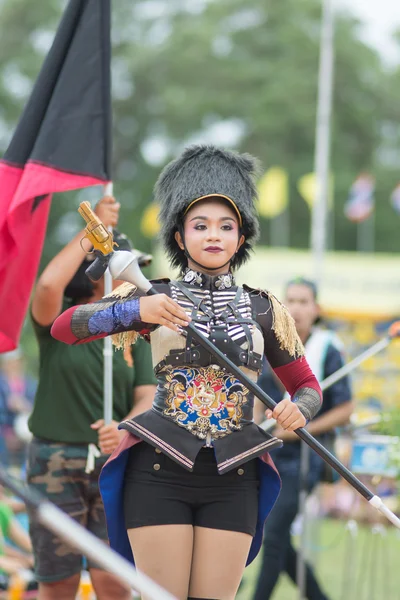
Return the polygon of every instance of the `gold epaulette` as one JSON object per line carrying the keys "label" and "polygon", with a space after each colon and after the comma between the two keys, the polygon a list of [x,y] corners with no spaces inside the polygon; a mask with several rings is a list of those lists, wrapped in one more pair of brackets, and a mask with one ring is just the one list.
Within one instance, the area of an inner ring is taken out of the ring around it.
{"label": "gold epaulette", "polygon": [[297,358],[303,356],[305,353],[304,347],[298,335],[293,317],[290,314],[285,306],[270,292],[266,290],[257,289],[244,285],[243,288],[250,292],[258,294],[268,299],[272,310],[272,328],[279,343],[280,348],[288,351],[290,355]]}

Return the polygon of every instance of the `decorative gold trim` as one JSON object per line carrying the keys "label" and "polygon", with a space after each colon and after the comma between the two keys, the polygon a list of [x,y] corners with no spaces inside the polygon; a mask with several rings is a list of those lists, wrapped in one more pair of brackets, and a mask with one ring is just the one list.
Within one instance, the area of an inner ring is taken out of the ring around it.
{"label": "decorative gold trim", "polygon": [[278,341],[281,349],[286,349],[290,355],[297,358],[303,356],[305,352],[303,345],[298,335],[295,325],[295,321],[286,308],[274,295],[269,292],[266,292],[270,300],[272,308],[272,319],[273,317],[272,327]]}
{"label": "decorative gold trim", "polygon": [[280,441],[278,438],[271,438],[271,439],[256,446],[251,449],[244,452],[222,462],[217,465],[218,470],[222,470],[240,460],[248,457],[262,449],[266,448]]}
{"label": "decorative gold trim", "polygon": [[135,430],[154,442],[157,442],[159,446],[165,450],[171,456],[173,456],[183,464],[193,469],[194,462],[192,461],[177,450],[172,446],[168,444],[163,440],[151,432],[141,425],[133,421],[125,421],[124,424],[131,428],[135,431]]}
{"label": "decorative gold trim", "polygon": [[129,350],[130,346],[135,344],[137,340],[140,336],[137,331],[123,331],[125,332],[118,333],[111,336],[112,342],[116,349],[123,349],[124,351]]}
{"label": "decorative gold trim", "polygon": [[137,290],[137,286],[134,285],[128,282],[124,282],[113,290],[113,291],[103,297],[103,299],[109,299],[116,300],[123,299],[131,295]]}
{"label": "decorative gold trim", "polygon": [[240,227],[243,225],[242,218],[238,208],[233,200],[229,197],[225,195],[217,193],[211,193],[213,194],[208,194],[195,199],[188,206],[185,210],[184,215],[188,214],[187,213],[194,204],[202,200],[207,199],[213,197],[220,197],[225,199],[231,204],[235,211],[238,217]]}

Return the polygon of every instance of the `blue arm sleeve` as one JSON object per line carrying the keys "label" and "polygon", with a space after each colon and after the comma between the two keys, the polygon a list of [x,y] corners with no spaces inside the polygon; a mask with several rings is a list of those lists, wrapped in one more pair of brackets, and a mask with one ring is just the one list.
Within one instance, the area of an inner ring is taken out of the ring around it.
{"label": "blue arm sleeve", "polygon": [[135,322],[140,322],[140,317],[139,298],[133,298],[133,299],[120,303],[116,303],[102,310],[99,310],[90,317],[88,323],[88,329],[92,335],[96,335],[100,333],[110,333],[122,327],[128,327]]}

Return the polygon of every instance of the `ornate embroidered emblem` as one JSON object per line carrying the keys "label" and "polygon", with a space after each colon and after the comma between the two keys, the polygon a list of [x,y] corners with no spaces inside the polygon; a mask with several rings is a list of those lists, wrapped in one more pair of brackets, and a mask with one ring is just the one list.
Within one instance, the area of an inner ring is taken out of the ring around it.
{"label": "ornate embroidered emblem", "polygon": [[198,284],[202,284],[202,279],[201,274],[195,271],[188,268],[187,268],[183,277],[183,281],[187,283],[194,284],[194,283]]}
{"label": "ornate embroidered emblem", "polygon": [[220,290],[227,289],[231,288],[234,284],[234,280],[232,275],[230,274],[225,274],[227,275],[222,275],[218,276],[215,282],[215,287]]}
{"label": "ornate embroidered emblem", "polygon": [[182,426],[201,439],[205,439],[209,432],[215,440],[243,427],[240,422],[243,414],[243,406],[247,401],[248,391],[237,379],[228,375],[217,366],[213,367],[188,368],[176,369],[167,374],[165,385],[168,392],[164,414]]}

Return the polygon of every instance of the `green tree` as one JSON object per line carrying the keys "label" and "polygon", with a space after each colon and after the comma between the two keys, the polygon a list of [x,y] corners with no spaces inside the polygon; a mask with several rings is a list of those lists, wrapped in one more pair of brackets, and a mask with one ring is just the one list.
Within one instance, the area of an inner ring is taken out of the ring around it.
{"label": "green tree", "polygon": [[[309,210],[296,191],[296,182],[301,175],[313,169],[314,140],[320,25],[320,0],[242,0],[131,2],[121,0],[113,3],[114,156],[115,190],[123,205],[123,219],[129,233],[139,245],[149,246],[140,234],[138,217],[151,199],[153,184],[160,167],[187,141],[201,138],[218,140],[218,132],[231,130],[230,142],[259,156],[265,168],[276,163],[288,169],[291,179],[292,246],[307,247],[309,239]],[[397,74],[386,74],[376,53],[357,37],[357,21],[344,14],[337,17],[335,43],[336,48],[332,154],[332,167],[335,177],[337,249],[354,249],[354,225],[345,220],[342,209],[350,184],[360,170],[367,168],[382,173],[391,186],[398,165],[382,166],[382,146],[388,143],[397,114]],[[66,2],[59,0],[43,0],[38,5],[22,0],[3,0],[0,13],[2,70],[0,89],[2,135],[0,141],[4,149],[42,61],[45,49]],[[377,218],[378,251],[398,249],[398,236],[379,235],[393,231],[390,207],[384,208],[379,181],[379,202]],[[49,228],[47,259],[58,248],[52,231],[63,213],[72,209],[69,203],[56,199]],[[263,227],[262,242],[268,243],[267,227]],[[388,195],[388,189],[383,187],[382,195]]]}
{"label": "green tree", "polygon": [[[321,7],[320,0],[171,0],[146,1],[118,0],[113,3],[113,50],[114,168],[115,194],[121,202],[123,229],[140,249],[149,250],[151,242],[140,233],[140,216],[151,200],[153,186],[160,168],[188,142],[201,139],[232,146],[259,156],[265,169],[272,165],[280,165],[288,170],[290,179],[291,246],[308,247],[310,214],[296,187],[298,177],[313,170]],[[343,250],[355,249],[355,226],[343,217],[343,206],[351,184],[361,169],[369,169],[377,176],[376,248],[382,251],[399,251],[398,220],[388,202],[390,192],[397,182],[399,137],[399,70],[388,71],[382,64],[378,54],[358,37],[358,22],[345,13],[337,15],[335,41],[335,78],[332,132],[332,168],[335,179],[335,248]],[[28,0],[1,0],[0,8],[0,150],[5,150],[66,4],[66,0],[43,0],[33,3]],[[80,200],[100,197],[101,189],[54,198],[42,264],[56,253],[79,224],[76,208]],[[269,244],[269,228],[263,219],[261,243]]]}

